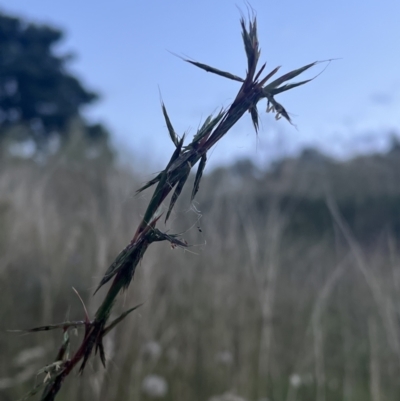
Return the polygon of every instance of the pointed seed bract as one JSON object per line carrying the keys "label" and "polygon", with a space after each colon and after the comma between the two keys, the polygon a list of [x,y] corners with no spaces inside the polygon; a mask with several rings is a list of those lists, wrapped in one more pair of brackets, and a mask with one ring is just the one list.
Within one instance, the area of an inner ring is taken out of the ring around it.
{"label": "pointed seed bract", "polygon": [[192,191],[191,200],[192,201],[193,201],[199,189],[200,183],[207,160],[207,154],[204,154],[201,159],[197,170],[195,180]]}
{"label": "pointed seed bract", "polygon": [[222,76],[226,78],[240,82],[244,82],[244,79],[241,78],[235,75],[225,71],[220,70],[202,63],[197,62],[187,59],[183,60],[194,65],[201,69],[205,70],[205,71],[213,73],[217,75]]}
{"label": "pointed seed bract", "polygon": [[167,112],[164,102],[162,102],[162,110],[169,134],[172,141],[177,148],[178,146],[179,141],[176,133],[173,127]]}

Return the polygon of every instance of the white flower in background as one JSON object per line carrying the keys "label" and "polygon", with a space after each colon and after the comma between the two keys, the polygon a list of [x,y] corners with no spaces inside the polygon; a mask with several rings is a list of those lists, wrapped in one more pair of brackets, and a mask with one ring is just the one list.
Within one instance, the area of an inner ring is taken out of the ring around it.
{"label": "white flower in background", "polygon": [[290,380],[291,387],[292,386],[296,388],[300,386],[302,382],[301,376],[298,374],[295,373],[291,375],[289,380]]}
{"label": "white flower in background", "polygon": [[168,389],[168,385],[166,380],[162,377],[154,374],[150,374],[144,378],[142,384],[141,388],[143,393],[149,397],[154,398],[160,398],[164,397],[167,393]]}
{"label": "white flower in background", "polygon": [[234,360],[233,355],[230,351],[221,351],[216,354],[216,358],[215,358],[218,363],[221,364],[228,366],[232,365]]}
{"label": "white flower in background", "polygon": [[150,341],[145,344],[144,345],[142,349],[143,355],[154,361],[159,359],[162,353],[162,348],[161,346],[158,342],[154,341]]}

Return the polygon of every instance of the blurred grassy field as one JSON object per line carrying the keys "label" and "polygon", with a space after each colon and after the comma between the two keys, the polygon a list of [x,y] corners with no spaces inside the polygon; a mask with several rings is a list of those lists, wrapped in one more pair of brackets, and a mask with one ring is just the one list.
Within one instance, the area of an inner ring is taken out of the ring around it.
{"label": "blurred grassy field", "polygon": [[[204,178],[195,207],[190,207],[189,196],[181,201],[167,228],[171,232],[185,232],[184,236],[192,246],[186,251],[169,248],[165,243],[153,245],[145,256],[131,286],[115,311],[145,302],[139,309],[107,337],[108,368],[104,370],[95,358],[82,377],[69,376],[58,400],[143,400],[159,399],[168,401],[229,399],[227,392],[251,400],[383,401],[397,400],[400,393],[400,268],[399,261],[400,215],[400,150],[396,146],[387,154],[356,158],[347,162],[335,162],[310,149],[297,158],[282,160],[266,172],[260,171],[249,162],[240,162],[231,168],[215,170]],[[27,160],[0,159],[0,401],[16,400],[33,387],[37,370],[53,361],[63,333],[53,332],[23,335],[5,331],[83,318],[82,306],[71,288],[76,287],[91,313],[95,311],[105,293],[104,288],[93,298],[92,293],[110,263],[132,237],[151,192],[135,197],[135,191],[147,178],[100,162],[64,157],[42,166]]]}

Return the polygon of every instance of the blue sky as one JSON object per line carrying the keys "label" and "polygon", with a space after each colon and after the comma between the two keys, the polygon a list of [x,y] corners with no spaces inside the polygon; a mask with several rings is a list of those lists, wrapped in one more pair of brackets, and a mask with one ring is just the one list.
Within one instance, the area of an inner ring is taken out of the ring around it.
{"label": "blue sky", "polygon": [[[0,10],[40,23],[52,24],[65,30],[67,35],[59,50],[75,52],[77,57],[69,67],[88,87],[101,93],[103,99],[85,112],[91,119],[100,120],[112,131],[115,145],[126,153],[134,150],[137,161],[153,163],[161,167],[171,154],[173,147],[169,140],[160,109],[160,91],[177,132],[188,131],[193,134],[200,123],[207,115],[233,100],[239,84],[207,73],[181,61],[169,52],[190,56],[196,60],[243,76],[247,66],[241,39],[238,6],[246,11],[246,3],[228,0],[177,1],[146,0],[102,2],[91,0],[14,0],[0,3]],[[276,97],[291,114],[297,130],[282,119],[276,123],[272,116],[264,114],[258,140],[254,134],[250,119],[247,115],[229,135],[218,144],[211,157],[211,164],[226,163],[238,157],[249,156],[263,164],[279,153],[290,153],[304,145],[318,145],[330,154],[342,155],[384,147],[385,141],[384,132],[400,129],[400,77],[398,72],[400,63],[400,0],[310,1],[283,0],[279,1],[253,0],[251,4],[257,14],[262,61],[267,61],[269,69],[282,64],[282,73],[316,60],[338,58],[313,82]],[[310,77],[324,69],[319,66],[306,76]],[[266,106],[260,103],[260,110]]]}

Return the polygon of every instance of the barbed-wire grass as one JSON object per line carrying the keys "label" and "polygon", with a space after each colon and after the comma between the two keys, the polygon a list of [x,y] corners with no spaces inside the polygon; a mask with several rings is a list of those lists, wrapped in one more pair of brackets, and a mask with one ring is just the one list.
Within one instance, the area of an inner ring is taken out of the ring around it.
{"label": "barbed-wire grass", "polygon": [[[314,78],[294,83],[286,83],[319,63],[313,62],[283,75],[270,82],[271,78],[277,73],[280,67],[274,69],[264,76],[266,62],[258,69],[260,53],[257,31],[257,20],[253,14],[247,23],[243,17],[240,21],[247,62],[247,71],[245,79],[225,71],[188,59],[183,60],[201,69],[241,83],[241,86],[233,102],[229,107],[221,109],[217,114],[208,116],[189,144],[184,145],[185,135],[179,136],[174,129],[165,105],[161,104],[169,135],[175,147],[174,151],[166,168],[153,179],[140,188],[137,193],[156,185],[145,214],[129,244],[121,251],[104,275],[97,288],[95,293],[105,284],[112,280],[110,288],[92,320],[84,307],[85,320],[81,321],[66,321],[59,324],[52,324],[31,329],[25,332],[34,332],[58,329],[63,330],[63,340],[54,362],[41,369],[38,374],[45,374],[45,379],[23,398],[23,400],[39,392],[44,386],[41,401],[50,401],[55,399],[65,379],[79,363],[79,373],[83,372],[89,359],[93,353],[98,354],[103,365],[106,366],[106,357],[103,344],[104,337],[140,305],[130,308],[109,324],[109,318],[118,295],[129,287],[137,267],[152,242],[167,241],[174,247],[188,248],[188,244],[180,235],[163,233],[156,226],[163,214],[162,210],[163,204],[169,194],[173,191],[165,219],[167,221],[181,193],[194,166],[198,164],[190,201],[193,201],[199,189],[201,180],[207,161],[207,153],[238,121],[246,112],[250,113],[256,134],[259,128],[259,117],[258,104],[263,98],[267,100],[266,112],[274,112],[276,120],[282,117],[291,123],[288,112],[274,97],[279,94],[309,82]],[[84,327],[83,341],[74,353],[70,350],[70,331]]]}

